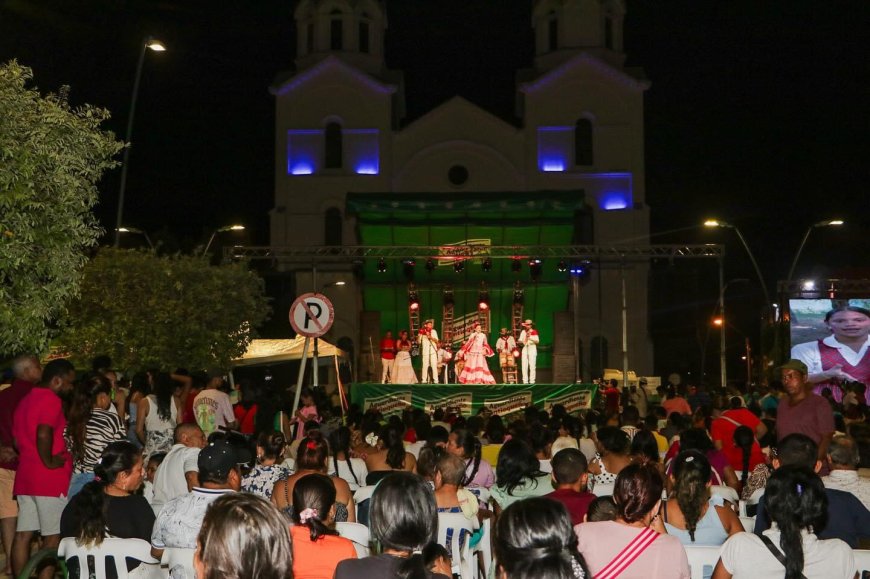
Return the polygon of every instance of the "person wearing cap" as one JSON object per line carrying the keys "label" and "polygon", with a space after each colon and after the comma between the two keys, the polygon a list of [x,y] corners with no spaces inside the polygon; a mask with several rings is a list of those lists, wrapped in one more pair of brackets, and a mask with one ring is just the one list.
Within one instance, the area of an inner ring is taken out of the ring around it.
{"label": "person wearing cap", "polygon": [[536,369],[537,347],[540,340],[538,332],[533,327],[533,322],[530,318],[521,323],[523,328],[519,337],[519,342],[522,346],[522,359],[521,363],[522,373],[522,380],[524,384],[534,384],[536,379]]}
{"label": "person wearing cap", "polygon": [[419,332],[418,338],[421,350],[422,364],[421,383],[438,383],[438,342],[439,338],[437,332],[434,328],[434,319],[427,319]]}
{"label": "person wearing cap", "polygon": [[396,341],[393,339],[392,332],[388,330],[381,341],[379,346],[382,365],[382,370],[381,383],[385,384],[393,382],[393,378],[391,375],[391,371],[394,365],[394,361],[396,356]]}
{"label": "person wearing cap", "polygon": [[504,376],[504,371],[506,367],[513,367],[516,365],[513,353],[516,348],[516,342],[513,335],[509,334],[507,328],[501,328],[499,337],[496,342],[496,347],[495,349],[499,356],[499,364],[502,371],[502,383],[508,383]]}
{"label": "person wearing cap", "polygon": [[[200,451],[198,459],[199,483],[191,492],[169,501],[160,512],[155,522],[151,538],[151,552],[155,558],[160,559],[165,548],[178,548],[195,549],[197,537],[206,511],[212,502],[225,494],[240,491],[242,477],[239,466],[251,460],[250,452],[222,440],[210,444]],[[170,569],[170,578],[175,579],[194,579],[186,577],[182,566],[177,566]]]}
{"label": "person wearing cap", "polygon": [[805,434],[818,445],[818,459],[824,463],[830,442],[834,435],[835,427],[832,408],[825,399],[811,392],[812,385],[807,382],[808,368],[801,360],[791,359],[780,367],[782,381],[786,396],[779,404],[776,425],[778,441],[793,433]]}
{"label": "person wearing cap", "polygon": [[194,399],[193,408],[196,420],[206,437],[223,428],[230,430],[236,429],[238,426],[229,396],[220,389],[224,382],[224,374],[222,370],[213,369],[208,372],[209,380],[205,387]]}

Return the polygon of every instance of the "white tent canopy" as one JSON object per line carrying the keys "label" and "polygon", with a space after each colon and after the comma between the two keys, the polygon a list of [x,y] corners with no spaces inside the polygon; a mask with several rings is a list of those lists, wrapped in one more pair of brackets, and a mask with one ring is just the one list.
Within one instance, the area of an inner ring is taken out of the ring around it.
{"label": "white tent canopy", "polygon": [[[256,339],[252,341],[247,350],[241,357],[232,361],[234,367],[269,364],[302,359],[305,340],[304,336],[297,336],[292,339]],[[334,356],[347,357],[346,352],[320,338],[318,342],[318,358],[329,358]],[[313,359],[314,347],[312,339],[308,349],[307,357]]]}

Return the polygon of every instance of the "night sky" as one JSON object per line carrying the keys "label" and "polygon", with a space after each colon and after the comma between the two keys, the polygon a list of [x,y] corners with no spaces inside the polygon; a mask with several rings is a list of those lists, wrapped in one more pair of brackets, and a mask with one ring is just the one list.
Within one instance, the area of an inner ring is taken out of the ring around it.
{"label": "night sky", "polygon": [[[870,34],[870,1],[629,0],[624,37],[629,66],[642,66],[653,84],[646,97],[647,202],[652,208],[653,243],[727,243],[726,277],[751,277],[752,283],[734,287],[732,299],[760,303],[756,277],[733,231],[697,228],[704,217],[715,215],[738,226],[755,252],[772,294],[785,273],[804,232],[812,222],[836,216],[847,220],[845,228],[815,230],[798,267],[798,276],[870,277],[863,236],[869,225],[866,190],[870,179]],[[273,99],[267,90],[275,76],[293,66],[295,35],[291,0],[78,1],[0,0],[0,60],[15,59],[34,70],[37,87],[48,92],[70,84],[72,102],[104,106],[113,113],[109,128],[123,137],[140,40],[149,33],[165,41],[169,52],[147,54],[131,151],[125,222],[183,249],[205,241],[213,229],[234,222],[246,223],[249,231],[227,242],[266,244],[273,196]],[[393,0],[388,2],[387,65],[405,71],[408,123],[457,93],[506,119],[512,120],[515,70],[529,66],[533,57],[530,0]],[[120,169],[113,171],[100,184],[103,200],[97,212],[107,229],[113,228]],[[676,268],[703,281],[717,276],[713,262]]]}

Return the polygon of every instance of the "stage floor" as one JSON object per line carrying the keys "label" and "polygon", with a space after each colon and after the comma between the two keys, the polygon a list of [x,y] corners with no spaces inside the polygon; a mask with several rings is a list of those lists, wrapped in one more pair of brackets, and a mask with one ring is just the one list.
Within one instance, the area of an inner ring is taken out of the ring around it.
{"label": "stage floor", "polygon": [[476,414],[483,407],[489,408],[492,412],[503,416],[518,412],[531,405],[550,411],[553,405],[562,404],[569,413],[590,408],[597,393],[597,384],[506,384],[484,385],[452,384],[401,384],[355,383],[350,388],[350,401],[364,409],[374,408],[386,415],[397,414],[409,407],[421,408],[430,413],[437,408],[443,408],[466,415]]}

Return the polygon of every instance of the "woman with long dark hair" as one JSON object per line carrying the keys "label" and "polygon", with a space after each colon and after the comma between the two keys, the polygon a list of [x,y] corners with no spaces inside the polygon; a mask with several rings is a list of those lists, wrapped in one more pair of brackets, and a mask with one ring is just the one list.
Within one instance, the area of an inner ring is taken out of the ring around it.
{"label": "woman with long dark hair", "polygon": [[329,445],[331,453],[329,472],[345,480],[353,492],[360,487],[366,485],[366,479],[368,472],[365,461],[352,456],[351,445],[351,430],[345,426],[340,426],[329,435]]}
{"label": "woman with long dark hair", "polygon": [[747,532],[732,536],[724,545],[712,579],[748,578],[759,579],[817,579],[854,578],[856,571],[854,556],[848,544],[839,539],[820,540],[815,535],[827,525],[828,501],[823,482],[811,469],[795,465],[787,465],[775,470],[768,482],[765,493],[766,508],[773,524],[772,528],[759,535]]}
{"label": "woman with long dark hair", "polygon": [[750,473],[758,464],[763,463],[763,460],[752,463],[753,448],[757,445],[755,435],[751,428],[741,425],[735,429],[733,436],[734,446],[740,454],[742,468],[741,469],[740,486],[741,491],[747,484]]}
{"label": "woman with long dark hair", "polygon": [[595,484],[613,484],[620,471],[632,462],[631,453],[631,444],[628,434],[616,426],[604,426],[596,431],[592,437],[596,444],[598,452],[593,460],[589,464],[589,471],[592,475],[591,480],[593,489]]}
{"label": "woman with long dark hair", "polygon": [[370,485],[375,484],[391,472],[396,471],[415,472],[416,458],[410,453],[406,452],[403,441],[403,433],[400,427],[393,424],[388,424],[381,428],[374,444],[376,451],[367,454],[365,461],[368,471],[366,482]]}
{"label": "woman with long dark hair", "polygon": [[257,437],[256,448],[256,457],[257,463],[251,471],[242,478],[242,490],[248,492],[259,495],[267,499],[271,498],[272,491],[276,482],[284,479],[291,475],[292,471],[279,463],[283,461],[286,442],[283,433],[276,431],[264,431]]}
{"label": "woman with long dark hair", "polygon": [[139,448],[143,448],[143,444],[137,437],[136,430],[138,406],[141,399],[148,396],[151,392],[152,384],[152,373],[141,371],[133,375],[130,385],[130,391],[125,400],[127,419],[127,423],[126,427],[128,440]]}
{"label": "woman with long dark hair", "polygon": [[578,579],[590,576],[584,559],[577,549],[578,541],[571,524],[571,520],[564,506],[557,502],[546,498],[531,498],[515,503],[508,507],[497,520],[494,533],[494,549],[499,571],[496,576],[506,579]]}
{"label": "woman with long dark hair", "polygon": [[174,429],[178,420],[178,409],[175,394],[180,385],[172,379],[168,373],[160,372],[154,377],[153,392],[139,401],[137,409],[136,434],[139,439],[144,445],[144,454],[146,458],[152,454],[171,451],[174,441]]}
{"label": "woman with long dark hair", "polygon": [[465,487],[472,486],[489,488],[495,483],[495,474],[490,463],[482,458],[481,453],[482,447],[478,438],[469,430],[460,428],[452,431],[448,438],[446,450],[450,453],[461,458],[465,462],[466,470],[461,486]]}
{"label": "woman with long dark hair", "polygon": [[[99,545],[106,537],[135,538],[150,541],[155,518],[154,512],[144,497],[136,493],[143,481],[143,459],[141,451],[127,440],[108,443],[94,468],[95,480],[85,485],[82,489],[66,506],[61,517],[61,537],[74,537],[80,545]],[[136,568],[140,562],[130,560],[128,564],[128,571]],[[70,571],[79,569],[77,565],[69,565]]]}
{"label": "woman with long dark hair", "polygon": [[430,487],[419,477],[411,473],[398,471],[384,478],[376,488],[371,499],[370,522],[371,535],[382,548],[382,554],[355,560],[346,560],[338,564],[334,579],[356,579],[360,577],[410,579],[449,579],[449,569],[434,573],[426,569],[423,551],[437,539],[438,525],[437,505]]}
{"label": "woman with long dark hair", "polygon": [[666,529],[670,535],[675,536],[685,545],[720,546],[731,535],[744,531],[739,519],[735,513],[719,495],[711,497],[709,492],[711,467],[705,455],[698,451],[691,450],[680,453],[674,461],[672,478],[673,490],[668,500],[663,504],[662,513]]}
{"label": "woman with long dark hair", "polygon": [[124,438],[124,429],[117,414],[108,411],[112,403],[110,382],[103,376],[98,374],[92,376],[74,388],[68,414],[68,421],[65,433],[65,438],[74,463],[72,476],[67,497],[72,498],[88,483],[94,479],[94,468],[107,445],[112,442]]}
{"label": "woman with long dark hair", "polygon": [[196,577],[202,579],[293,579],[293,551],[286,522],[274,506],[261,497],[245,493],[228,493],[215,500],[207,510],[198,536],[194,562]]}
{"label": "woman with long dark hair", "polygon": [[503,445],[499,454],[496,472],[496,484],[491,487],[491,495],[493,499],[501,509],[505,509],[511,504],[522,499],[535,496],[542,496],[553,491],[552,483],[548,474],[541,472],[539,462],[530,446],[522,440],[512,439]]}
{"label": "woman with long dark hair", "polygon": [[356,558],[356,552],[352,542],[340,536],[334,528],[336,507],[336,490],[329,477],[319,474],[310,474],[299,479],[293,487],[293,519],[296,524],[290,529],[294,552],[293,576],[311,579],[332,579],[339,561]]}

